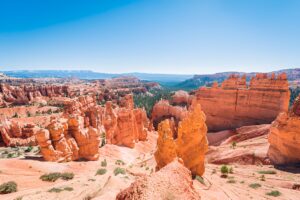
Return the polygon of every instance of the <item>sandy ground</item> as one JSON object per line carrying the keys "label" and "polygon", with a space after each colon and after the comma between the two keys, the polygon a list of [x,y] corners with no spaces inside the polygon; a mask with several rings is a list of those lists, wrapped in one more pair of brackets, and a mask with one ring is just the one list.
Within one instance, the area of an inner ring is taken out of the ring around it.
{"label": "sandy ground", "polygon": [[[0,160],[0,183],[11,181],[15,181],[18,185],[18,192],[5,195],[0,195],[0,199],[15,199],[22,196],[22,200],[41,199],[61,199],[66,200],[71,199],[88,200],[86,199],[105,200],[115,199],[118,192],[127,187],[142,174],[149,174],[153,172],[156,164],[153,155],[156,144],[156,134],[150,133],[147,142],[139,142],[134,149],[112,145],[106,145],[100,149],[101,159],[98,161],[59,163],[42,161],[39,157],[4,159]],[[296,200],[300,199],[300,191],[291,188],[296,184],[300,184],[300,174],[277,170],[272,165],[244,165],[234,164],[229,166],[233,168],[233,173],[229,174],[228,178],[221,178],[220,169],[222,165],[206,164],[206,171],[204,175],[204,185],[195,179],[193,182],[194,187],[201,196],[201,199],[217,200],[260,199],[279,199]],[[44,174],[51,172],[73,172],[75,175],[74,179],[66,181],[60,179],[55,182],[45,182],[40,180],[39,177]],[[107,173],[103,175],[95,175],[97,170],[101,168],[101,163],[105,158],[107,162]],[[262,181],[259,172],[264,170],[275,171],[277,174],[265,174],[265,181]],[[48,191],[54,187],[61,188],[72,187],[72,191],[64,190],[58,193]],[[113,172],[118,167],[126,169],[126,174],[115,176]],[[277,197],[272,197],[265,194],[273,190],[277,190],[282,194]],[[254,189],[248,185],[258,183],[261,187]],[[116,160],[122,160],[126,164],[121,166],[116,164]]]}

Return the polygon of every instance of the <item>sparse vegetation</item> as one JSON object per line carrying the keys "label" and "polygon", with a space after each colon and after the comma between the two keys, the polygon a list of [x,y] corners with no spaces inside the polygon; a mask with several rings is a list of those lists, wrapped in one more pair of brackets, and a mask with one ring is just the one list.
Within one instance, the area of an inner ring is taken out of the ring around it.
{"label": "sparse vegetation", "polygon": [[232,183],[230,184],[235,183],[237,182],[233,179],[230,179],[226,182],[228,183]]}
{"label": "sparse vegetation", "polygon": [[5,183],[4,183],[0,185],[0,194],[6,194],[10,193],[17,192],[17,185],[14,181],[10,181]]}
{"label": "sparse vegetation", "polygon": [[259,174],[276,174],[276,171],[272,170],[261,170],[263,171],[258,171]]}
{"label": "sparse vegetation", "polygon": [[50,182],[54,182],[58,179],[60,178],[64,180],[69,180],[74,178],[74,174],[73,173],[69,173],[65,172],[65,173],[54,172],[54,173],[45,174],[40,177],[41,180]]}
{"label": "sparse vegetation", "polygon": [[261,175],[260,178],[261,181],[265,181],[265,176],[263,175]]}
{"label": "sparse vegetation", "polygon": [[254,189],[258,189],[257,188],[261,187],[261,184],[257,183],[253,183],[248,186]]}
{"label": "sparse vegetation", "polygon": [[228,167],[226,165],[222,165],[220,170],[222,175],[220,176],[223,178],[227,178],[229,171]]}
{"label": "sparse vegetation", "polygon": [[281,193],[279,191],[275,190],[272,191],[265,194],[268,194],[266,195],[277,197],[281,195]]}
{"label": "sparse vegetation", "polygon": [[26,152],[30,152],[34,149],[32,148],[34,147],[30,146],[26,148],[25,151]]}
{"label": "sparse vegetation", "polygon": [[116,160],[115,164],[118,165],[125,165],[125,162],[121,160]]}
{"label": "sparse vegetation", "polygon": [[116,169],[115,167],[114,174],[116,177],[118,174],[122,174],[125,175],[126,173],[125,169],[123,168],[117,167]]}
{"label": "sparse vegetation", "polygon": [[14,118],[18,118],[19,117],[17,113],[16,113],[11,117]]}
{"label": "sparse vegetation", "polygon": [[105,146],[106,142],[106,134],[104,131],[101,136],[102,140],[101,138],[101,143],[100,148],[104,146]]}
{"label": "sparse vegetation", "polygon": [[205,183],[203,177],[196,175],[195,180],[199,181],[201,184],[205,185]]}
{"label": "sparse vegetation", "polygon": [[101,163],[102,168],[103,167],[106,167],[107,166],[107,162],[105,158]]}
{"label": "sparse vegetation", "polygon": [[49,191],[48,189],[48,192],[61,193],[59,192],[66,191],[71,191],[75,190],[71,187],[68,186],[64,188],[55,188],[55,187],[50,189]]}
{"label": "sparse vegetation", "polygon": [[108,171],[104,168],[99,169],[97,170],[96,175],[103,175]]}
{"label": "sparse vegetation", "polygon": [[237,145],[236,141],[233,141],[231,145],[232,148],[235,149]]}
{"label": "sparse vegetation", "polygon": [[230,167],[229,169],[229,173],[232,174],[233,174],[233,167]]}
{"label": "sparse vegetation", "polygon": [[61,178],[64,180],[70,180],[74,178],[74,173],[64,172],[66,173],[62,173],[61,176]]}

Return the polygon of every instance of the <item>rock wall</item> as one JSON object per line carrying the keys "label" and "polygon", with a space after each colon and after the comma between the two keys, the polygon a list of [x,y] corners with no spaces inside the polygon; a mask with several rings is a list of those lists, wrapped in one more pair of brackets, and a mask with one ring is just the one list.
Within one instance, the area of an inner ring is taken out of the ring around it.
{"label": "rock wall", "polygon": [[272,124],[270,129],[270,133],[268,137],[268,142],[269,140],[270,146],[268,152],[268,156],[273,164],[279,164],[277,165],[288,164],[293,164],[300,163],[300,114],[299,116],[300,110],[299,106],[300,102],[300,95],[295,101],[293,107],[289,113],[285,112],[281,113]]}
{"label": "rock wall", "polygon": [[186,116],[179,122],[177,127],[173,120],[167,119],[163,121],[159,124],[158,129],[159,136],[157,142],[157,149],[155,153],[155,157],[157,164],[156,169],[158,170],[174,160],[177,156],[183,160],[184,164],[191,172],[193,176],[197,175],[201,176],[204,172],[204,162],[205,154],[208,149],[207,136],[206,138],[207,128],[205,122],[205,115],[201,109],[200,104],[194,102],[190,107]]}
{"label": "rock wall", "polygon": [[195,96],[196,100],[202,105],[203,110],[206,115],[207,119],[206,123],[210,131],[216,131],[232,129],[248,125],[264,124],[271,123],[277,116],[281,112],[285,112],[288,110],[290,95],[287,78],[285,74],[278,75],[276,78],[274,74],[270,77],[265,74],[258,74],[251,79],[249,87],[247,84],[245,76],[241,77],[233,75],[223,82],[220,87],[215,83],[212,88],[203,87],[197,90]]}

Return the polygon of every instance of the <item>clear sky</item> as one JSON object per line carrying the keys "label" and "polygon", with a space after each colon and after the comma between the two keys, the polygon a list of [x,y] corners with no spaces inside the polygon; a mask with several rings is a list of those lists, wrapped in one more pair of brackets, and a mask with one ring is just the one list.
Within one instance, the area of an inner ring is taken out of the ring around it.
{"label": "clear sky", "polygon": [[300,0],[0,0],[0,70],[29,69],[88,69],[101,72],[137,72],[199,74],[226,71],[270,71],[279,69],[300,67]]}

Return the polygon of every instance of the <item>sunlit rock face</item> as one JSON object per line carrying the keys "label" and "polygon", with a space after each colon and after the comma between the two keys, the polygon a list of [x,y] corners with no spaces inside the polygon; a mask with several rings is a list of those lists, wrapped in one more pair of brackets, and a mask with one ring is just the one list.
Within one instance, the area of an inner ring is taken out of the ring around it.
{"label": "sunlit rock face", "polygon": [[36,145],[35,135],[39,128],[34,125],[36,124],[27,123],[29,124],[22,124],[15,122],[14,122],[7,120],[3,120],[0,125],[0,131],[1,137],[5,145],[8,146],[14,147],[19,146],[32,146]]}
{"label": "sunlit rock face", "polygon": [[265,74],[258,74],[250,80],[250,86],[247,85],[245,76],[241,77],[234,75],[232,75],[219,86],[215,84],[211,88],[203,87],[197,90],[195,96],[196,100],[200,103],[207,118],[206,122],[209,130],[212,131],[216,131],[232,129],[247,125],[264,124],[271,123],[276,118],[279,113],[288,111],[290,95],[286,74],[280,74],[276,78],[274,74],[270,77]]}
{"label": "sunlit rock face", "polygon": [[177,127],[173,120],[167,119],[161,122],[158,127],[158,131],[159,135],[157,143],[157,150],[155,154],[155,158],[157,163],[157,170],[163,167],[167,164],[171,162],[177,157],[181,158],[183,161],[185,166],[191,171],[192,175],[203,175],[204,171],[205,171],[204,164],[205,153],[207,152],[208,146],[206,135],[207,129],[205,122],[205,115],[201,109],[201,105],[195,102],[190,107],[188,111],[186,116],[179,122]]}
{"label": "sunlit rock face", "polygon": [[197,200],[201,199],[200,197],[194,189],[190,171],[179,162],[175,160],[161,169],[161,170],[149,176],[143,176],[139,178],[134,182],[127,188],[119,193],[116,197],[117,200],[130,200],[134,199],[145,200],[171,199],[180,199]]}
{"label": "sunlit rock face", "polygon": [[141,141],[145,141],[147,138],[147,133],[149,129],[150,124],[146,114],[145,110],[138,108],[134,108],[133,97],[130,93],[124,97],[121,101],[121,107],[112,108],[112,103],[107,101],[104,111],[103,122],[105,129],[106,133],[106,137],[107,143],[119,145],[128,147],[133,148],[136,142]]}
{"label": "sunlit rock face", "polygon": [[268,139],[270,146],[268,151],[268,155],[272,163],[280,165],[283,164],[291,164],[300,163],[300,114],[299,116],[300,111],[299,107],[300,101],[299,96],[295,101],[293,106],[290,112],[284,112],[278,115],[278,116],[271,126],[270,133]]}
{"label": "sunlit rock face", "polygon": [[84,128],[84,121],[83,117],[79,116],[70,117],[67,121],[58,120],[53,118],[51,122],[46,129],[40,129],[36,135],[36,139],[41,149],[41,153],[46,161],[55,161],[59,162],[64,161],[69,161],[82,159],[89,160],[97,160],[99,157],[100,134],[99,130],[96,129],[91,126]]}

